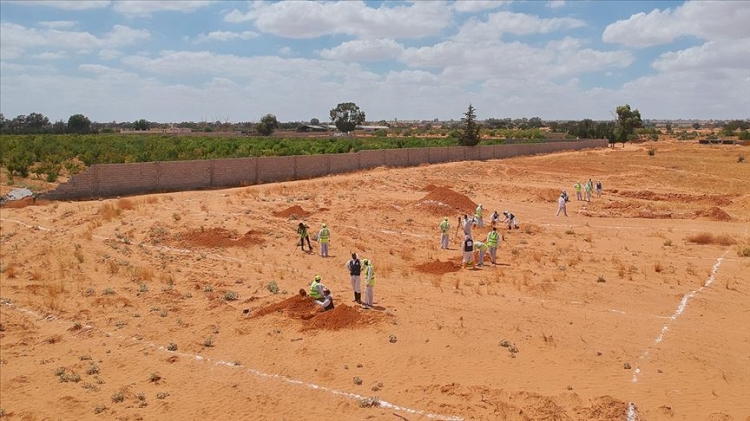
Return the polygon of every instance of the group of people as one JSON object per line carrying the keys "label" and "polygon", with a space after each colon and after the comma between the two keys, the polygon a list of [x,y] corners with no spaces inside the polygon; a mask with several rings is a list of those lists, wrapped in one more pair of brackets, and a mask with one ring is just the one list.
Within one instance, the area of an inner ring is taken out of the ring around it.
{"label": "group of people", "polygon": [[[356,253],[352,253],[350,259],[345,266],[349,272],[354,296],[354,302],[361,305],[365,309],[371,309],[373,305],[375,278],[375,272],[371,259],[359,259]],[[334,306],[333,298],[330,291],[326,286],[322,284],[322,277],[316,274],[308,291],[307,295],[314,299],[316,304],[320,305],[324,311],[332,310]],[[364,297],[362,296],[361,287],[361,278],[364,271],[365,281]]]}
{"label": "group of people", "polygon": [[[499,243],[502,238],[501,234],[497,232],[497,225],[501,222],[499,213],[494,211],[491,219],[492,229],[487,235],[486,241],[474,241],[472,234],[472,226],[484,227],[483,216],[483,208],[481,203],[477,207],[473,218],[469,218],[468,214],[458,218],[458,226],[463,228],[464,234],[464,238],[461,247],[463,255],[462,266],[473,267],[475,263],[475,254],[477,254],[476,265],[483,266],[486,254],[489,250],[490,263],[497,264],[496,256]],[[441,249],[449,249],[450,233],[450,225],[448,217],[444,217],[439,226],[441,233]],[[502,223],[506,223],[509,229],[518,229],[518,219],[511,213],[504,210]]]}
{"label": "group of people", "polygon": [[[320,255],[323,257],[328,257],[330,238],[330,231],[328,228],[326,223],[322,223],[321,229],[315,238],[320,244]],[[300,222],[297,229],[297,233],[299,237],[299,246],[304,253],[305,249],[305,240],[307,243],[309,253],[313,251],[308,232],[309,226],[302,222]]]}
{"label": "group of people", "polygon": [[[590,202],[591,200],[592,193],[595,192],[597,198],[600,198],[602,193],[602,183],[599,179],[595,185],[591,179],[582,184],[579,180],[574,185],[577,201],[584,201]],[[559,198],[558,199],[558,208],[556,216],[559,216],[561,212],[567,217],[568,216],[567,212],[566,205],[570,200],[567,191],[563,189]]]}

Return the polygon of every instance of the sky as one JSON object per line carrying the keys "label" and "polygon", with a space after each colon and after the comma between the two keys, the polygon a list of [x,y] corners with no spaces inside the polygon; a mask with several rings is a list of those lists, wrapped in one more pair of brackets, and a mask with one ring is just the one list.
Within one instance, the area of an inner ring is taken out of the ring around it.
{"label": "sky", "polygon": [[0,6],[0,111],[8,118],[39,111],[55,121],[80,113],[97,122],[146,120],[160,122],[205,121],[252,122],[271,112],[281,121],[329,121],[329,111],[341,102],[354,102],[365,112],[368,121],[459,119],[472,103],[478,119],[540,117],[545,120],[612,120],[615,107],[626,103],[640,110],[643,119],[750,119],[750,1],[422,1],[410,2],[388,1],[118,1],[0,1]]}

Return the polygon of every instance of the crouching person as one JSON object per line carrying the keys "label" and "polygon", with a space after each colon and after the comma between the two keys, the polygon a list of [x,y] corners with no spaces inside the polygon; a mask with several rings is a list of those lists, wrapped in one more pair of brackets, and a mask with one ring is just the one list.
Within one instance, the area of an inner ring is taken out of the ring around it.
{"label": "crouching person", "polygon": [[325,288],[323,291],[323,297],[322,301],[320,301],[316,300],[315,303],[322,307],[322,311],[328,311],[334,309],[334,304],[332,296],[329,289]]}

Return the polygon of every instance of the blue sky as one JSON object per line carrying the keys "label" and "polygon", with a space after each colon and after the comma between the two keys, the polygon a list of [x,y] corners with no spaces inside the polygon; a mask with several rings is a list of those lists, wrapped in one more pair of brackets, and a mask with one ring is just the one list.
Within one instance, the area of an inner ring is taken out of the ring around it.
{"label": "blue sky", "polygon": [[446,1],[390,2],[350,1],[338,2],[292,1],[23,1],[0,1],[0,111],[8,118],[39,111],[55,121],[80,112],[96,122],[145,120],[164,122],[197,121],[256,121],[269,112],[282,121],[328,120],[328,111],[341,102],[356,102],[371,121],[387,120],[458,119],[472,102],[479,118],[610,119],[616,106],[628,103],[649,119],[750,119],[750,1]]}

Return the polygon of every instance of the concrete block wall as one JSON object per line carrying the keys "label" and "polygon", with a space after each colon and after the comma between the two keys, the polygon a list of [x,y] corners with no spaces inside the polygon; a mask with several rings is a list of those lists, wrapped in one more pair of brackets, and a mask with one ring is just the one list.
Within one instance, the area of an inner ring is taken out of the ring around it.
{"label": "concrete block wall", "polygon": [[54,200],[77,199],[131,195],[165,191],[191,190],[218,187],[228,187],[312,178],[332,174],[338,174],[383,166],[396,167],[416,166],[427,163],[455,162],[469,160],[499,159],[517,156],[549,153],[557,151],[607,147],[608,142],[605,138],[573,141],[531,144],[521,143],[498,145],[482,145],[478,147],[465,147],[461,146],[383,150],[365,150],[354,153],[327,155],[243,158],[232,159],[93,165],[85,172],[75,175],[66,183],[62,183],[53,191],[46,193],[40,197]]}

